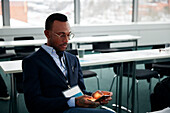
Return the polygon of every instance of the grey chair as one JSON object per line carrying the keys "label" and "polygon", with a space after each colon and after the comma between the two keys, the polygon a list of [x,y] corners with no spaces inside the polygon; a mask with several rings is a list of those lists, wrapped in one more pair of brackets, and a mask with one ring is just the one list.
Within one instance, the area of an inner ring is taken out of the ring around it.
{"label": "grey chair", "polygon": [[[83,78],[87,78],[96,77],[98,90],[100,89],[99,79],[96,72],[89,70],[84,70],[82,71],[83,75]],[[70,50],[65,50],[68,52],[74,55],[78,55],[78,53],[77,49],[68,49]]]}

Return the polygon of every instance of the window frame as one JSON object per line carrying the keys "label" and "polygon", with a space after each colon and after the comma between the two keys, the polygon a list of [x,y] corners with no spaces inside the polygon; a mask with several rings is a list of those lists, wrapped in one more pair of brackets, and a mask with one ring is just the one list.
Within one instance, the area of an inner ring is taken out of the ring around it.
{"label": "window frame", "polygon": [[[8,26],[10,26],[10,11],[9,0],[1,0],[2,8],[2,17],[3,23],[2,21],[3,27]],[[80,25],[81,18],[80,17],[80,0],[74,0],[74,25]],[[134,23],[138,22],[138,7],[139,1],[137,0],[132,0],[132,18],[131,22]]]}

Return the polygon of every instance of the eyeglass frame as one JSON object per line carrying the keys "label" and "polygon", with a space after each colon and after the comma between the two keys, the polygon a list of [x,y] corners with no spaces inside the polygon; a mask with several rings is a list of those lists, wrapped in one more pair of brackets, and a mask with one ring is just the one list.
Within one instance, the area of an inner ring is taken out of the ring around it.
{"label": "eyeglass frame", "polygon": [[[72,32],[69,32],[69,35],[67,35],[64,32],[58,32],[58,33],[63,33],[60,35],[52,31],[51,31],[54,35],[62,39],[64,39],[66,36],[68,40],[70,40],[73,39],[74,35]],[[72,37],[71,36],[72,36]],[[70,38],[71,37],[71,38]]]}

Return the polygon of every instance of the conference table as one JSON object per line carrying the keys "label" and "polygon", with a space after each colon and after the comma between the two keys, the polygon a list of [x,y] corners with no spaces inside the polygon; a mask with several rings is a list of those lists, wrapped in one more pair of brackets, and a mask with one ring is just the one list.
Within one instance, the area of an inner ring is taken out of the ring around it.
{"label": "conference table", "polygon": [[117,43],[124,42],[133,42],[134,44],[135,49],[137,50],[138,40],[138,39],[142,38],[140,36],[128,35],[117,35],[111,36],[107,35],[109,36],[95,36],[89,37],[73,38],[74,39],[70,40],[70,44],[71,43],[76,46],[73,48],[80,48],[80,45],[84,45],[89,44],[101,42]]}
{"label": "conference table", "polygon": [[[131,109],[132,113],[134,113],[135,107],[135,74],[136,64],[149,63],[154,63],[159,62],[170,61],[170,50],[158,49],[152,49],[150,50],[146,50],[130,51],[122,52],[106,53],[94,54],[84,55],[84,57],[79,59],[80,61],[80,65],[81,65],[83,70],[90,69],[95,69],[103,67],[109,67],[113,64],[120,63],[119,72],[120,72],[119,85],[119,96],[118,103],[119,107],[118,109],[118,113],[121,113],[122,97],[122,88],[123,84],[122,80],[123,72],[123,63],[126,62],[133,62],[133,67],[132,65],[133,70],[132,83],[132,104]],[[12,109],[12,113],[17,113],[16,94],[16,87],[15,80],[13,74],[13,73],[17,73],[22,72],[22,68],[21,67],[22,62],[21,60],[18,60],[14,61],[6,61],[0,62],[0,66],[1,72],[3,72],[5,74],[9,74],[11,79],[11,95]]]}
{"label": "conference table", "polygon": [[[137,42],[139,38],[140,40],[140,36],[126,35],[117,35],[111,36],[112,35],[108,36],[96,36],[82,37],[76,38],[76,37],[68,41],[70,42],[67,42],[73,45],[74,45],[75,50],[76,49],[80,47],[80,45],[89,44],[100,42],[112,42],[116,43],[121,42],[134,42],[134,45],[137,49]],[[0,41],[0,47],[5,47],[7,49],[13,49],[13,47],[22,46],[40,46],[48,41],[46,40],[48,39],[37,39],[33,40],[25,40],[9,41]]]}

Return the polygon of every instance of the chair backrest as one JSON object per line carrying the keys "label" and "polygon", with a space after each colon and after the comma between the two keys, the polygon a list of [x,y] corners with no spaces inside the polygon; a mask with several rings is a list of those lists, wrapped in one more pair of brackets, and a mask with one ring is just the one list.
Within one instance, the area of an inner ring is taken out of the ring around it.
{"label": "chair backrest", "polygon": [[[16,79],[16,89],[18,93],[23,93],[23,73],[15,73],[13,74]],[[15,52],[17,53],[21,53],[34,52],[35,50],[35,46],[22,46],[18,47],[14,47]],[[24,37],[14,37],[14,41],[29,40],[34,40],[34,37],[30,36],[26,36]],[[20,60],[24,58],[26,56],[15,56],[17,57],[13,57],[12,60]]]}
{"label": "chair backrest", "polygon": [[[14,49],[16,53],[25,52],[34,52],[35,50],[35,46],[22,46],[18,47],[14,47]],[[34,40],[34,37],[30,36],[26,36],[24,37],[14,37],[14,41],[28,40]]]}
{"label": "chair backrest", "polygon": [[[6,51],[5,47],[0,47],[0,54],[2,54],[6,53]],[[2,38],[0,38],[0,41],[4,41],[4,39]]]}
{"label": "chair backrest", "polygon": [[[165,44],[160,44],[162,45],[153,45],[152,48],[153,49],[165,48]],[[145,68],[148,69],[152,70],[150,69],[152,69],[152,64],[151,63],[149,64],[145,64]]]}
{"label": "chair backrest", "polygon": [[16,81],[16,89],[18,93],[23,93],[23,73],[14,73],[13,76],[15,77]]}
{"label": "chair backrest", "polygon": [[94,43],[92,44],[93,50],[98,49],[109,49],[110,47],[110,43],[108,42],[96,42],[98,43]]}
{"label": "chair backrest", "polygon": [[152,48],[153,49],[165,48],[165,44],[160,44],[162,45],[153,45]]}
{"label": "chair backrest", "polygon": [[78,53],[77,49],[68,49],[70,50],[65,50],[68,52],[74,55],[78,55]]}

